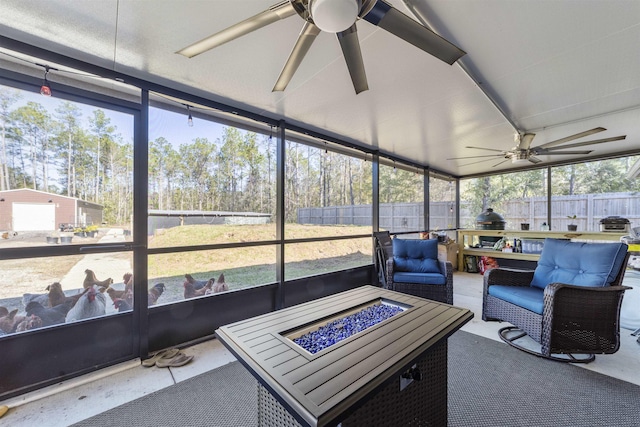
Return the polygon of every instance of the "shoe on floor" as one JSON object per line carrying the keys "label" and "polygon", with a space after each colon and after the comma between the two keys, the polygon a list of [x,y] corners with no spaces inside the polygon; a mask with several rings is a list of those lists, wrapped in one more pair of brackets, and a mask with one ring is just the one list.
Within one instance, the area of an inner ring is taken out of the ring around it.
{"label": "shoe on floor", "polygon": [[179,352],[175,357],[171,358],[161,358],[156,362],[156,366],[160,368],[169,367],[178,367],[183,366],[190,362],[194,357],[193,355],[187,355],[181,352]]}
{"label": "shoe on floor", "polygon": [[150,358],[146,359],[142,362],[142,366],[147,367],[151,367],[157,364],[157,362],[163,359],[171,359],[178,355],[181,352],[176,348],[172,348],[163,350],[156,353]]}

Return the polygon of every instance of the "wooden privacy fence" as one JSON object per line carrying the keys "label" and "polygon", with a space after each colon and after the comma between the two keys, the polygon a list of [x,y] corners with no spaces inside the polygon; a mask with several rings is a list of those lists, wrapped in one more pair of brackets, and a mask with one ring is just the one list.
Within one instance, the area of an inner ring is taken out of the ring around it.
{"label": "wooden privacy fence", "polygon": [[[551,206],[551,231],[566,231],[569,224],[576,224],[579,231],[600,231],[600,219],[612,216],[618,216],[628,219],[631,223],[631,227],[640,226],[640,194],[636,193],[627,192],[623,193],[610,193],[562,196],[553,196]],[[520,223],[530,223],[530,230],[540,230],[543,222],[548,222],[547,213],[547,197],[532,197],[507,201],[491,206],[495,211],[503,216],[506,222],[506,229],[515,230],[520,229]],[[468,212],[467,205],[463,204],[461,208],[461,228],[475,228],[475,217],[481,212]],[[576,215],[575,219],[567,218]]]}
{"label": "wooden privacy fence", "polygon": [[[564,196],[553,196],[551,207],[551,229],[557,231],[566,231],[569,224],[576,224],[581,231],[600,231],[600,219],[610,216],[619,216],[628,219],[633,227],[640,226],[640,193],[610,193]],[[299,224],[350,225],[370,226],[372,222],[372,205],[347,205],[340,206],[305,208],[298,209],[297,219]],[[500,202],[491,206],[496,212],[503,216],[506,222],[506,229],[514,230],[520,229],[520,223],[530,223],[530,230],[540,230],[543,222],[547,222],[547,197],[531,197]],[[423,203],[392,203],[380,205],[380,228],[394,232],[413,231],[424,230]],[[455,203],[448,202],[431,202],[429,206],[430,214],[430,230],[455,228]],[[475,228],[475,219],[481,212],[471,212],[472,207],[470,202],[462,202],[460,210],[460,228]],[[576,219],[567,218],[576,214]]]}
{"label": "wooden privacy fence", "polygon": [[[301,224],[336,225],[351,225],[372,226],[372,205],[347,205],[345,206],[340,206],[305,208],[299,208],[297,212],[297,221]],[[395,232],[424,230],[424,211],[422,203],[386,203],[380,205],[380,228]]]}

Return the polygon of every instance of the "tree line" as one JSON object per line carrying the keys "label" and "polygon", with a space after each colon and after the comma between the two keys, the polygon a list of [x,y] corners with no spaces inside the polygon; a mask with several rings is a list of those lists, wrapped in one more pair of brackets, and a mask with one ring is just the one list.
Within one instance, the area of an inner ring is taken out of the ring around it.
{"label": "tree line", "polygon": [[[556,166],[551,168],[551,188],[552,196],[567,196],[583,194],[595,194],[640,191],[640,184],[638,180],[627,177],[627,173],[638,158],[637,156],[570,164],[563,166]],[[461,181],[461,200],[468,202],[469,213],[479,214],[489,208],[493,208],[496,212],[504,211],[504,202],[532,197],[538,197],[547,195],[547,168],[489,176]]]}
{"label": "tree line", "polygon": [[[132,214],[133,202],[133,141],[125,140],[109,116],[109,112],[98,108],[88,111],[71,102],[60,101],[53,111],[34,101],[21,102],[21,91],[0,87],[0,190],[27,188],[74,197],[104,205],[104,220],[113,224],[129,223]],[[161,136],[149,142],[149,209],[221,211],[269,213],[275,218],[276,200],[276,141],[271,136],[225,126],[219,136],[203,135],[180,145]],[[298,207],[372,204],[372,162],[291,141],[285,141],[285,215],[287,221],[296,221]],[[395,167],[381,166],[380,200],[384,203],[420,201],[423,196],[422,175]]]}
{"label": "tree line", "polygon": [[[21,102],[21,91],[0,87],[0,190],[28,188],[74,197],[104,205],[104,219],[113,225],[130,222],[133,206],[133,141],[125,140],[107,112],[98,108],[88,111],[71,102],[60,101],[52,112],[35,101]],[[149,142],[149,209],[221,211],[269,213],[275,218],[276,200],[276,140],[270,136],[226,126],[218,136],[204,135],[180,144],[161,136]],[[372,204],[372,165],[370,161],[291,141],[285,141],[285,220],[296,222],[298,208]],[[552,190],[554,195],[567,195],[638,190],[638,183],[625,177],[635,158],[627,158],[590,162],[552,168]],[[501,201],[546,194],[546,168],[461,181],[461,200],[469,202],[469,210],[480,213],[488,207],[498,208]],[[423,174],[406,168],[380,165],[380,203],[422,202],[424,193]],[[455,201],[455,186],[452,181],[432,178],[430,188],[431,201]]]}
{"label": "tree line", "polygon": [[131,216],[132,183],[132,143],[123,140],[105,111],[95,108],[83,125],[81,107],[71,102],[60,102],[53,112],[37,102],[18,103],[21,99],[21,91],[5,89],[0,91],[0,190],[27,188],[73,197],[104,205],[104,217],[114,223],[127,223]]}

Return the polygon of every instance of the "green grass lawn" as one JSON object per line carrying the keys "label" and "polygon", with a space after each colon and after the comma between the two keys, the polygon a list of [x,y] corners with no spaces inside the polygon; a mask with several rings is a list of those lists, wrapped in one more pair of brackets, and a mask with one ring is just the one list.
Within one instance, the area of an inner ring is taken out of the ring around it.
{"label": "green grass lawn", "polygon": [[[159,302],[164,303],[182,299],[184,276],[187,272],[199,280],[213,278],[217,279],[222,272],[230,289],[237,289],[274,282],[276,278],[275,262],[277,249],[275,245],[151,255],[148,260],[149,286],[159,282],[165,283],[166,293]],[[289,245],[285,251],[285,276],[287,280],[366,265],[372,263],[372,242],[370,238],[360,238]],[[191,225],[162,230],[150,239],[149,246],[153,248],[196,245],[201,244],[226,243],[275,240],[275,227],[272,223],[263,225]],[[345,226],[321,226],[289,224],[285,227],[287,238],[307,238],[361,234],[371,233],[371,227]]]}

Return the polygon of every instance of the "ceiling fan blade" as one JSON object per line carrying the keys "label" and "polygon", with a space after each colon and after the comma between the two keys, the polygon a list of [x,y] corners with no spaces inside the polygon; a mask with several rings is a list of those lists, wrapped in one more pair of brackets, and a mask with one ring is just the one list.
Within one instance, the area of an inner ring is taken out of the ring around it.
{"label": "ceiling fan blade", "polygon": [[615,141],[622,140],[626,139],[626,135],[621,136],[613,137],[601,139],[589,141],[564,145],[561,147],[546,149],[550,151],[557,149],[562,149],[579,147],[594,144],[610,142]]}
{"label": "ceiling fan blade", "polygon": [[576,139],[584,137],[600,132],[607,130],[602,127],[598,127],[593,129],[563,138],[546,143],[534,148],[543,148],[545,149],[554,146]]}
{"label": "ceiling fan blade", "polygon": [[437,34],[401,12],[382,0],[378,0],[369,12],[365,15],[362,18],[375,25],[380,27],[422,50],[451,65],[467,53]]}
{"label": "ceiling fan blade", "polygon": [[474,161],[476,162],[467,163],[459,165],[461,167],[467,166],[484,162],[491,160],[494,160],[492,159],[482,159],[484,160]]}
{"label": "ceiling fan blade", "polygon": [[498,166],[510,160],[512,159],[507,159],[505,160],[504,160],[500,162],[493,165],[491,166],[494,167]]}
{"label": "ceiling fan blade", "polygon": [[525,133],[521,138],[518,147],[518,149],[524,150],[528,150],[535,136],[535,134],[529,133]]}
{"label": "ceiling fan blade", "polygon": [[543,161],[533,156],[530,156],[528,159],[530,162],[535,164],[540,163]]}
{"label": "ceiling fan blade", "polygon": [[205,52],[216,47],[268,25],[296,14],[296,12],[292,4],[289,0],[284,0],[272,6],[268,9],[258,14],[188,46],[176,52],[177,53],[190,58]]}
{"label": "ceiling fan blade", "polygon": [[278,91],[284,91],[286,87],[295,73],[303,59],[309,50],[315,39],[320,32],[319,28],[306,21],[288,59],[283,68],[272,90],[273,92]]}
{"label": "ceiling fan blade", "polygon": [[505,152],[504,150],[500,150],[487,148],[481,147],[467,146],[464,148],[478,149],[487,151],[491,151],[503,153]]}
{"label": "ceiling fan blade", "polygon": [[535,150],[535,154],[538,155],[584,155],[589,154],[594,150],[581,150],[559,151]]}
{"label": "ceiling fan blade", "polygon": [[342,50],[351,78],[356,94],[368,90],[368,85],[357,32],[356,24],[355,23],[348,29],[336,34]]}
{"label": "ceiling fan blade", "polygon": [[500,157],[504,155],[500,154],[492,154],[490,155],[486,155],[470,156],[460,157],[448,158],[445,160],[454,160],[465,159],[478,158],[491,157],[495,158],[496,157]]}

